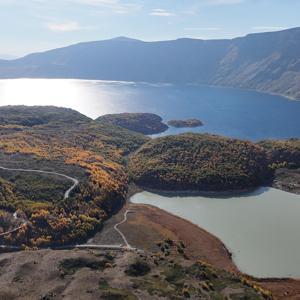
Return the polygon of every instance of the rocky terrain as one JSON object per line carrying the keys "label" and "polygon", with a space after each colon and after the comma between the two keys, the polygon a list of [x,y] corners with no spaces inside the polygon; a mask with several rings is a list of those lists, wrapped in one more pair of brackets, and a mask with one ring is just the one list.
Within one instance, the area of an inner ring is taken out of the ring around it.
{"label": "rocky terrain", "polygon": [[282,167],[293,168],[300,168],[300,140],[295,138],[292,139],[282,140],[268,140],[259,142],[258,144],[263,147],[266,151],[269,158],[268,158],[272,167],[277,169]]}
{"label": "rocky terrain", "polygon": [[283,169],[285,168],[276,170],[275,174],[275,178],[273,182],[272,187],[289,192],[296,194],[300,194],[300,169]]}
{"label": "rocky terrain", "polygon": [[274,178],[272,186],[279,189],[289,192],[300,194],[300,175],[299,171],[300,165],[300,143],[299,139],[295,139],[281,140],[272,140],[262,141],[258,144],[263,147],[267,152],[270,168],[274,170]]}
{"label": "rocky terrain", "polygon": [[117,299],[129,300],[144,299],[222,299],[230,297],[237,299],[271,299],[271,294],[246,279],[224,271],[220,271],[201,261],[195,262],[186,259],[177,252],[185,252],[181,245],[177,245],[171,240],[161,241],[161,252],[153,254],[146,252],[87,251],[83,250],[78,251],[68,250],[52,251],[54,250],[30,251],[8,254],[1,254],[0,259],[1,270],[0,277],[0,298],[8,300],[19,299],[38,299],[42,300],[59,299],[108,299],[112,300]]}

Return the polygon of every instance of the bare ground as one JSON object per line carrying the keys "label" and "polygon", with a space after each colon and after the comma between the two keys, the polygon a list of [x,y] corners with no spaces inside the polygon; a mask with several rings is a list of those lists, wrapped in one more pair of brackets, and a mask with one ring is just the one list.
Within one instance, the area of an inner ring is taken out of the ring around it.
{"label": "bare ground", "polygon": [[[71,274],[63,274],[59,267],[60,263],[66,259],[74,259],[79,258],[94,261],[99,261],[101,256],[108,252],[100,251],[74,250],[42,250],[38,251],[26,251],[15,253],[2,254],[0,257],[1,270],[0,275],[0,299],[11,300],[15,299],[26,300],[33,300],[37,299],[44,300],[48,300],[53,299],[58,300],[62,299],[67,300],[86,300],[103,299],[103,289],[99,288],[102,281],[109,282],[109,290],[115,289],[127,291],[125,295],[134,297],[125,299],[136,299],[134,295],[128,291],[132,290],[132,284],[127,276],[124,276],[124,270],[128,263],[133,260],[136,255],[135,253],[115,251],[111,252],[114,256],[114,267],[108,267],[103,270],[99,270],[83,267]],[[144,299],[150,299],[148,294]],[[139,294],[139,290],[135,293]]]}
{"label": "bare ground", "polygon": [[297,194],[300,194],[300,169],[278,169],[275,174],[275,178],[272,186],[275,188],[285,191]]}

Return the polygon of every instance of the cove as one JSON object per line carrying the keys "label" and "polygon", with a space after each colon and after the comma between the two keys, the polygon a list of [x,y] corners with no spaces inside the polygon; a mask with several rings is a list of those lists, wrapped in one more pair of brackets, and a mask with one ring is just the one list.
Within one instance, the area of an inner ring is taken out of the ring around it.
{"label": "cove", "polygon": [[230,196],[213,195],[197,196],[177,196],[164,194],[160,195],[145,191],[132,196],[131,202],[137,204],[145,204],[155,206],[172,214],[183,218],[199,226],[219,238],[233,255],[233,259],[238,268],[244,273],[261,278],[272,277],[281,278],[285,277],[300,278],[300,196],[271,188],[261,188],[251,192]]}

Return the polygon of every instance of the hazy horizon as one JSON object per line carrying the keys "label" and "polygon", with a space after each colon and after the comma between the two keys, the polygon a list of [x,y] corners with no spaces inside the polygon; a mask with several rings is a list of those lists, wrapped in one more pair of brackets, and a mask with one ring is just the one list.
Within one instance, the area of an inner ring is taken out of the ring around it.
{"label": "hazy horizon", "polygon": [[0,0],[0,32],[2,39],[0,51],[0,57],[15,56],[20,57],[33,52],[40,52],[82,42],[104,40],[119,36],[125,36],[146,41],[172,40],[183,37],[205,39],[226,39],[243,36],[252,33],[276,31],[300,26],[298,14],[300,7],[300,2],[295,0],[288,0],[284,1],[276,0],[188,0],[177,2],[166,0],[160,2],[131,0],[55,0],[51,1],[39,0]]}
{"label": "hazy horizon", "polygon": [[67,44],[56,48],[51,48],[38,51],[34,51],[27,53],[23,55],[14,55],[7,53],[0,53],[0,59],[5,60],[12,60],[24,57],[25,56],[35,53],[40,53],[49,51],[61,48],[65,48],[74,45],[84,43],[91,43],[99,41],[104,41],[108,40],[121,39],[136,40],[142,42],[152,42],[171,41],[183,39],[187,39],[204,40],[204,41],[211,40],[233,40],[237,38],[240,38],[245,37],[252,34],[258,34],[265,33],[278,32],[282,31],[295,29],[300,28],[300,26],[297,27],[286,28],[279,30],[273,31],[251,32],[244,34],[246,35],[237,36],[230,38],[213,38],[209,39],[195,38],[186,36],[178,37],[173,39],[157,40],[148,40],[138,39],[128,36],[115,36],[103,39],[94,40],[86,41],[80,41],[76,43],[71,44]]}

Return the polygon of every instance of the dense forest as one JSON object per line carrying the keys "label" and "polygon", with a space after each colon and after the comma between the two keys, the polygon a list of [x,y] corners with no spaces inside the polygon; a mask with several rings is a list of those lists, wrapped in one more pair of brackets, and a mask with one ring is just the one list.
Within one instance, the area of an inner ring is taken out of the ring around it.
{"label": "dense forest", "polygon": [[110,114],[102,116],[97,119],[98,122],[107,123],[113,124],[130,130],[148,135],[151,134],[155,134],[163,132],[167,130],[168,126],[162,122],[162,118],[156,114],[148,113],[124,113],[120,114]]}
{"label": "dense forest", "polygon": [[188,190],[217,191],[241,189],[258,186],[269,180],[271,176],[268,165],[267,155],[263,148],[250,142],[237,140],[206,134],[202,135],[198,134],[184,134],[176,136],[169,136],[152,140],[140,148],[135,154],[131,156],[130,165],[130,169],[132,180],[139,185],[152,188],[172,190]]}
{"label": "dense forest", "polygon": [[[34,169],[59,172],[76,178],[81,182],[69,199],[63,200],[63,194],[73,183],[54,176],[43,175],[37,178],[36,174],[25,174],[20,172],[0,171],[0,208],[10,212],[18,211],[19,215],[28,221],[27,225],[16,233],[9,234],[1,237],[4,243],[34,246],[44,246],[56,244],[64,244],[86,239],[89,234],[101,226],[104,220],[119,208],[124,202],[128,184],[128,177],[125,166],[125,156],[139,147],[149,139],[144,136],[110,124],[97,123],[71,110],[54,108],[28,108],[22,107],[18,115],[16,107],[0,108],[0,114],[4,116],[0,121],[0,165],[9,168],[17,168]],[[59,117],[52,116],[54,111]]]}

